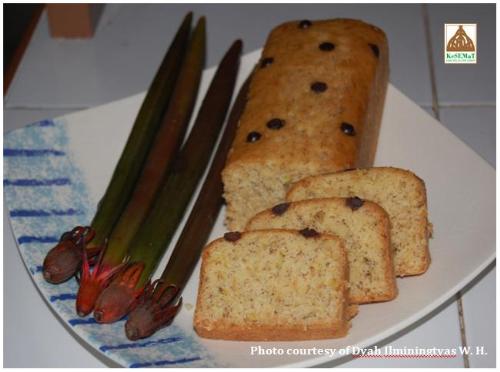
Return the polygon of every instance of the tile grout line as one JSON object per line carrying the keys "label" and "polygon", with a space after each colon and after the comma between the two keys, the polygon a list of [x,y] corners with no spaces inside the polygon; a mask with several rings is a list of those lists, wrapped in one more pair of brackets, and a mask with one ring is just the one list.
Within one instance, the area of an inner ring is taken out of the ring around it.
{"label": "tile grout line", "polygon": [[431,82],[432,104],[432,109],[437,120],[440,120],[439,113],[439,108],[437,90],[433,59],[432,43],[430,29],[428,13],[426,4],[422,4],[422,15],[424,26],[425,37],[427,50],[428,62],[430,76]]}
{"label": "tile grout line", "polygon": [[[462,294],[460,290],[456,295],[457,300],[456,300],[459,319],[460,330],[462,346],[467,348],[466,330],[465,326],[465,322],[463,309]],[[470,364],[468,354],[464,353],[463,352],[463,356],[464,366],[466,368],[470,368]]]}
{"label": "tile grout line", "polygon": [[[102,104],[86,105],[69,105],[65,106],[51,105],[42,106],[32,105],[8,105],[8,104],[3,106],[5,111],[11,110],[16,111],[33,111],[56,110],[62,110],[66,111],[77,110],[83,110],[95,107]],[[418,106],[423,107],[428,107],[434,110],[436,106],[438,110],[441,108],[451,109],[456,108],[496,108],[496,103],[441,103],[434,107],[434,103],[430,103],[432,104],[415,102]],[[119,98],[115,100],[123,99],[124,98]],[[112,103],[113,101],[107,102]]]}
{"label": "tile grout line", "polygon": [[[422,15],[426,39],[429,70],[431,80],[432,100],[432,109],[437,120],[439,120],[439,110],[440,106],[438,100],[436,80],[434,66],[431,34],[428,11],[428,8],[426,4],[422,4]],[[456,300],[459,322],[461,341],[462,347],[467,347],[467,343],[465,323],[461,290],[456,295]],[[469,356],[464,352],[462,355],[464,368],[470,368]],[[443,105],[442,108],[447,107]]]}
{"label": "tile grout line", "polygon": [[496,108],[496,103],[440,103],[439,105],[438,103],[438,108]]}
{"label": "tile grout line", "polygon": [[35,105],[10,105],[4,103],[4,110],[21,110],[32,111],[41,110],[39,111],[48,110],[83,110],[91,108],[102,104],[97,104],[93,106],[91,105],[66,105],[61,106],[55,105],[43,105],[39,106]]}
{"label": "tile grout line", "polygon": [[[490,108],[494,109],[496,108],[496,104],[477,103],[452,103],[448,104],[446,103],[442,103],[437,106],[438,109],[473,109]],[[417,102],[416,104],[421,107],[429,108],[433,109],[433,105],[431,104],[423,103],[419,103]]]}

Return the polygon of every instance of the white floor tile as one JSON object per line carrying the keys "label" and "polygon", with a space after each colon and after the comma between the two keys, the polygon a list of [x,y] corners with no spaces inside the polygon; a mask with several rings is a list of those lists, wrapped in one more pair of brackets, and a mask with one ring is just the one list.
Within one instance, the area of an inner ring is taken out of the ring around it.
{"label": "white floor tile", "polygon": [[49,37],[47,19],[44,13],[16,74],[7,98],[7,107],[18,106],[31,106],[53,108],[72,108],[76,106],[92,106],[108,102],[146,90],[184,14],[189,10],[194,10],[196,16],[206,15],[208,28],[207,67],[216,64],[232,41],[238,38],[243,38],[245,53],[262,47],[269,32],[276,25],[287,20],[308,18],[315,19],[343,17],[359,18],[378,25],[387,32],[391,51],[391,81],[408,96],[417,102],[428,104],[432,101],[420,5],[408,5],[290,4],[286,5],[258,4],[243,5],[191,4],[157,4],[151,5],[111,4],[106,6],[100,20],[95,37],[88,40],[56,40]]}
{"label": "white floor tile", "polygon": [[476,351],[474,355],[469,355],[470,367],[487,368],[494,368],[496,365],[496,264],[481,274],[478,279],[471,283],[463,293],[463,303],[467,342],[474,352],[477,347],[483,347],[487,355],[482,355]]}
{"label": "white floor tile", "polygon": [[[495,4],[489,4],[476,5],[470,4],[428,4],[428,11],[431,30],[435,71],[439,104],[484,103],[495,103],[496,99],[495,92],[495,67],[496,63],[495,26]],[[478,64],[444,64],[444,23],[461,23],[477,23],[477,48]]]}
{"label": "white floor tile", "polygon": [[496,112],[496,107],[462,107],[444,108],[440,107],[440,121],[451,131],[468,145],[481,156],[490,164],[495,167],[496,165],[496,122],[495,118]]}

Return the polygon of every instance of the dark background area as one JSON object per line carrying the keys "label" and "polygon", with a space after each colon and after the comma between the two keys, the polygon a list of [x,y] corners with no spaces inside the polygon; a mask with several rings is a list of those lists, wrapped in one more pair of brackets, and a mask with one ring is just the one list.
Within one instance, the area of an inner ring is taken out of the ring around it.
{"label": "dark background area", "polygon": [[3,21],[4,47],[3,53],[4,63],[3,68],[4,80],[10,79],[8,74],[13,74],[22,56],[23,51],[27,44],[31,33],[30,30],[35,26],[39,15],[45,4],[3,4],[4,17]]}

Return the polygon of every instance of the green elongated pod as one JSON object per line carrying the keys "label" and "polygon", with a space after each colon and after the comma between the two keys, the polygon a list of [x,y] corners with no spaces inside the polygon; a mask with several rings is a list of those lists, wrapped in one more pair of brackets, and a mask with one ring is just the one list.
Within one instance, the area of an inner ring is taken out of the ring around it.
{"label": "green elongated pod", "polygon": [[193,33],[183,65],[180,71],[175,89],[162,123],[150,150],[131,198],[111,234],[106,251],[103,258],[103,264],[114,266],[120,264],[126,253],[131,241],[150,209],[160,187],[171,169],[184,137],[195,104],[205,60],[206,44],[206,30],[205,19],[201,17]]}
{"label": "green elongated pod", "polygon": [[192,20],[192,13],[188,13],[185,17],[151,85],[140,109],[126,144],[112,176],[111,180],[103,197],[100,202],[95,216],[91,224],[96,233],[91,245],[102,245],[109,236],[115,224],[121,215],[134,189],[136,182],[139,177],[150,147],[162,122],[162,118],[174,91],[181,67],[183,63],[190,32],[190,27]]}
{"label": "green elongated pod", "polygon": [[106,323],[118,320],[128,312],[131,304],[143,290],[164,253],[183,215],[207,164],[225,118],[228,107],[230,103],[238,69],[241,50],[241,41],[236,41],[223,58],[207,92],[192,130],[171,172],[165,182],[155,201],[154,206],[132,240],[129,252],[129,258],[130,266],[126,269],[102,292],[97,301],[94,316],[97,321]]}
{"label": "green elongated pod", "polygon": [[213,227],[223,204],[223,185],[221,175],[228,154],[234,139],[238,124],[246,102],[250,79],[248,79],[242,87],[232,110],[224,133],[210,169],[198,197],[161,277],[161,288],[172,286],[182,289],[188,280]]}
{"label": "green elongated pod", "polygon": [[158,330],[170,324],[181,306],[181,300],[176,301],[192,273],[219,213],[223,203],[222,195],[223,189],[221,174],[228,154],[233,142],[240,118],[246,103],[250,78],[248,78],[240,91],[231,111],[225,130],[206,178],[191,212],[160,279],[148,287],[139,300],[134,310],[129,314],[125,327],[127,337],[131,340],[135,340],[151,336]]}
{"label": "green elongated pod", "polygon": [[87,315],[92,309],[98,296],[107,284],[109,279],[119,268],[126,254],[131,240],[146,216],[165,178],[169,172],[183,140],[195,104],[204,65],[206,36],[205,23],[203,17],[198,23],[193,33],[169,104],[144,163],[138,180],[126,207],[122,213],[110,236],[103,254],[91,274],[88,265],[84,262],[81,281],[76,303],[77,313],[82,316]]}
{"label": "green elongated pod", "polygon": [[[161,123],[162,116],[172,95],[185,53],[190,31],[192,19],[192,13],[188,13],[185,17],[156,74],[150,86],[139,111],[125,146],[104,195],[101,199],[91,224],[92,240],[85,239],[88,254],[92,256],[99,253],[125,207],[131,195],[146,157],[149,148]],[[76,228],[72,233],[64,233],[60,243],[47,254],[43,266],[43,273],[46,280],[54,284],[61,283],[72,277],[80,267],[81,261],[81,229]]]}

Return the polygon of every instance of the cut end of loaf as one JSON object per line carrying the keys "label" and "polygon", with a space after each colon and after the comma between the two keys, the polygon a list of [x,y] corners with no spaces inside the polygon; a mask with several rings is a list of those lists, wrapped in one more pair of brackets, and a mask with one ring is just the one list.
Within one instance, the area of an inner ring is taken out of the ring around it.
{"label": "cut end of loaf", "polygon": [[250,220],[246,226],[246,230],[256,230],[270,228],[300,229],[311,228],[322,233],[337,235],[345,241],[346,248],[349,264],[350,302],[357,304],[392,300],[397,294],[397,288],[394,274],[390,238],[390,222],[386,212],[378,205],[369,201],[361,201],[360,206],[354,209],[347,198],[322,198],[286,203],[259,213]]}
{"label": "cut end of loaf", "polygon": [[366,169],[358,169],[305,178],[292,186],[286,196],[289,201],[334,196],[349,197],[356,196],[375,202],[385,209],[389,216],[391,224],[391,240],[393,249],[395,272],[397,276],[406,276],[423,274],[428,268],[430,263],[430,256],[428,246],[429,233],[428,228],[426,191],[424,182],[412,172],[401,169],[389,167],[379,167]]}
{"label": "cut end of loaf", "polygon": [[233,162],[226,166],[222,174],[224,186],[224,197],[227,203],[226,216],[226,224],[229,230],[243,230],[249,219],[257,213],[279,203],[285,199],[286,193],[291,184],[311,174],[311,168],[306,164],[301,165],[296,163],[292,170],[284,164],[270,162],[265,160],[260,162],[238,161]]}

